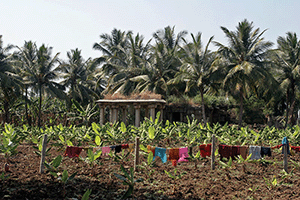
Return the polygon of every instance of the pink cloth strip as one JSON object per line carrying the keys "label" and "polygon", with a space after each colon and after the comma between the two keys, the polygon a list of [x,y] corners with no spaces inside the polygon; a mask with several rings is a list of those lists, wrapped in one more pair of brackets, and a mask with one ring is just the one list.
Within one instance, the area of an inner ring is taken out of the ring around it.
{"label": "pink cloth strip", "polygon": [[102,154],[108,154],[110,151],[110,147],[106,146],[108,147],[102,147]]}
{"label": "pink cloth strip", "polygon": [[184,158],[188,158],[189,157],[188,152],[188,148],[186,147],[183,148],[179,148],[179,158],[178,162],[185,161],[183,162],[188,162],[188,160]]}

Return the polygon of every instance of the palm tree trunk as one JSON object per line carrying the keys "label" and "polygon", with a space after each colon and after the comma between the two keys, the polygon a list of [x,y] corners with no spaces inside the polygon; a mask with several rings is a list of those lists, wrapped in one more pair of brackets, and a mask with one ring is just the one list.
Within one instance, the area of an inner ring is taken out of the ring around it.
{"label": "palm tree trunk", "polygon": [[288,120],[289,106],[289,90],[287,90],[286,95],[286,119],[285,128],[286,128],[288,124]]}
{"label": "palm tree trunk", "polygon": [[204,100],[204,96],[203,92],[204,94],[203,88],[200,89],[201,97],[202,111],[202,115],[204,124],[206,124],[206,117],[205,108]]}
{"label": "palm tree trunk", "polygon": [[288,117],[289,116],[288,124],[292,125],[294,124],[293,115],[295,104],[296,103],[295,98],[295,85],[293,81],[292,80],[291,87],[291,105],[288,113],[289,113]]}
{"label": "palm tree trunk", "polygon": [[70,99],[67,97],[68,99],[66,101],[66,108],[67,106],[66,110],[67,109],[64,113],[65,126],[68,126],[69,121],[68,118],[68,113],[72,112],[71,111],[72,104]]}
{"label": "palm tree trunk", "polygon": [[39,106],[38,121],[38,127],[41,127],[41,114],[42,100],[42,85],[39,85]]}
{"label": "palm tree trunk", "polygon": [[69,120],[68,122],[67,112],[65,112],[64,115],[64,124],[67,128],[68,124]]}
{"label": "palm tree trunk", "polygon": [[27,122],[30,127],[31,125],[31,121],[29,120],[28,109],[28,104],[27,99],[28,93],[27,86],[25,86],[25,113]]}
{"label": "palm tree trunk", "polygon": [[9,103],[6,99],[4,102],[4,113],[5,111],[4,116],[4,121],[5,123],[9,123]]}
{"label": "palm tree trunk", "polygon": [[295,98],[293,98],[291,106],[289,110],[289,117],[288,124],[294,125],[294,120],[293,113],[294,115],[295,102],[296,104]]}
{"label": "palm tree trunk", "polygon": [[242,124],[243,109],[243,93],[241,88],[240,91],[240,107],[239,118],[238,127],[240,128]]}

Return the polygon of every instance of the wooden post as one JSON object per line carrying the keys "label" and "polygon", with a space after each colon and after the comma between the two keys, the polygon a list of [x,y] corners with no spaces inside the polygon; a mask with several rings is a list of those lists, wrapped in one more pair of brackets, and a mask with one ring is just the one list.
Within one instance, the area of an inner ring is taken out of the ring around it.
{"label": "wooden post", "polygon": [[287,152],[288,148],[287,150],[288,146],[289,145],[284,144],[286,145],[283,145],[283,154],[284,152],[283,163],[285,172],[288,173],[288,165]]}
{"label": "wooden post", "polygon": [[44,166],[45,158],[47,143],[47,134],[44,134],[42,149],[41,155],[40,168],[40,173],[43,173],[44,171]]}
{"label": "wooden post", "polygon": [[193,155],[193,147],[191,145],[189,148],[189,154],[192,155]]}
{"label": "wooden post", "polygon": [[216,147],[215,140],[215,136],[213,133],[212,137],[212,141],[211,152],[211,169],[214,170],[215,168],[215,151]]}
{"label": "wooden post", "polygon": [[135,156],[134,167],[134,171],[137,171],[137,167],[139,164],[139,145],[140,141],[139,143],[139,137],[136,137],[135,144]]}

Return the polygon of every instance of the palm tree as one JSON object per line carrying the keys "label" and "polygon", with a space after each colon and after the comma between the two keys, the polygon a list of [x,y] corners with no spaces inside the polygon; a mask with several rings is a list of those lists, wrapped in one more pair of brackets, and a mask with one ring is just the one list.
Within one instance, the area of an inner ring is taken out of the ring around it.
{"label": "palm tree", "polygon": [[123,51],[122,53],[122,49],[125,49],[128,45],[128,39],[127,34],[131,32],[127,33],[117,29],[113,29],[110,36],[110,34],[101,34],[100,36],[101,40],[99,43],[95,43],[93,47],[96,51],[97,50],[101,51],[103,55],[98,58],[95,59],[95,63],[98,64],[103,64],[101,67],[101,71],[99,71],[97,75],[99,80],[107,79],[106,89],[106,92],[110,92],[114,90],[112,85],[116,85],[113,83],[116,82],[114,77],[123,69],[125,63],[124,62],[124,58],[125,56]]}
{"label": "palm tree", "polygon": [[[161,63],[166,66],[162,67],[168,69],[168,76],[173,78],[176,72],[178,72],[181,64],[177,56],[177,52],[178,52],[180,48],[180,44],[184,37],[187,33],[187,31],[182,31],[175,35],[175,28],[174,26],[172,27],[168,26],[163,29],[159,30],[153,34],[153,36],[156,42],[152,50],[154,55],[153,58],[152,63],[154,60],[154,63],[159,65],[162,64],[157,62],[163,62]],[[159,55],[159,60],[158,58]]]}
{"label": "palm tree", "polygon": [[[149,58],[150,40],[144,45],[143,43],[144,37],[138,34],[134,37],[132,33],[127,34],[128,40],[128,45],[124,48],[120,48],[120,51],[123,52],[124,57],[123,60],[123,64],[118,67],[119,71],[118,74],[113,75],[110,80],[112,80],[108,85],[107,90],[113,92],[118,93],[122,93],[126,95],[130,94],[135,90],[137,83],[131,79],[142,74],[142,69]],[[120,59],[122,58],[117,58]]]}
{"label": "palm tree", "polygon": [[[159,50],[154,50],[156,51],[152,52],[151,59],[147,62],[146,62],[144,67],[142,69],[141,74],[134,77],[130,79],[132,81],[137,83],[136,87],[134,91],[139,92],[150,91],[164,96],[165,99],[170,92],[170,90],[168,85],[168,81],[172,78],[173,78],[175,74],[177,71],[174,67],[173,63],[174,59],[174,55],[164,54]],[[163,44],[156,45],[156,49],[163,48]]]}
{"label": "palm tree", "polygon": [[113,29],[111,33],[111,35],[107,34],[101,34],[100,36],[101,40],[99,43],[95,43],[93,47],[96,51],[97,50],[101,51],[103,55],[98,58],[96,62],[100,64],[104,62],[105,62],[103,66],[102,67],[106,74],[110,74],[109,75],[118,73],[118,66],[122,66],[124,57],[125,57],[124,52],[121,51],[122,48],[126,48],[128,44],[128,39],[127,35],[131,33],[130,31],[126,33],[125,30],[123,33],[122,31],[117,29]]}
{"label": "palm tree", "polygon": [[181,40],[187,33],[186,31],[182,31],[177,34],[177,37],[175,34],[175,26],[172,27],[168,26],[163,29],[156,31],[153,35],[154,39],[156,40],[156,44],[163,44],[164,48],[163,50],[166,51],[176,51],[179,44]]}
{"label": "palm tree", "polygon": [[25,114],[28,125],[31,126],[31,118],[29,117],[28,106],[28,89],[31,87],[30,82],[26,81],[26,77],[28,72],[28,69],[32,69],[34,66],[37,60],[37,47],[35,43],[31,41],[25,41],[23,47],[19,48],[19,51],[16,65],[19,65],[17,74],[23,80],[21,84],[23,90],[25,106]]}
{"label": "palm tree", "polygon": [[275,57],[275,63],[277,67],[275,74],[280,84],[281,88],[285,91],[286,97],[286,125],[294,122],[293,117],[296,101],[296,91],[300,89],[300,68],[299,64],[300,56],[300,40],[298,40],[296,33],[287,32],[285,37],[280,36],[277,40],[278,48],[275,52],[276,52]]}
{"label": "palm tree", "polygon": [[90,59],[90,58],[84,63],[86,64],[86,68],[87,80],[85,84],[88,89],[92,91],[93,91],[94,98],[98,98],[99,99],[103,91],[105,90],[107,83],[105,78],[103,78],[103,72],[100,67],[99,69],[98,59]]}
{"label": "palm tree", "polygon": [[[86,62],[81,55],[81,50],[76,49],[71,51],[67,52],[68,62],[62,62],[54,71],[59,72],[60,76],[63,80],[59,83],[62,85],[68,90],[68,95],[67,93],[68,98],[66,98],[66,103],[68,112],[70,112],[72,105],[72,99],[81,104],[86,105],[93,101],[93,96],[99,99],[99,96],[94,92],[93,88],[88,81],[89,76],[88,65],[91,62],[89,58]],[[68,121],[67,120],[67,113],[65,113],[65,124],[67,125]]]}
{"label": "palm tree", "polygon": [[105,91],[107,93],[122,93],[126,95],[130,94],[135,88],[136,83],[130,80],[131,78],[136,76],[140,74],[142,66],[143,66],[149,56],[148,55],[151,40],[146,43],[146,45],[143,44],[144,37],[138,34],[134,36],[132,32],[130,31],[126,33],[119,30],[114,29],[111,36],[106,34],[101,35],[102,40],[99,44],[95,43],[94,48],[101,50],[103,53],[102,60],[106,60],[102,68],[102,76],[99,77],[103,78],[105,77],[108,79],[107,84]]}
{"label": "palm tree", "polygon": [[55,71],[60,72],[60,76],[64,79],[59,83],[70,90],[68,92],[69,99],[75,99],[77,102],[87,104],[93,101],[92,95],[94,95],[94,91],[91,90],[87,85],[88,76],[87,69],[87,64],[89,60],[88,61],[84,61],[83,57],[81,55],[81,51],[76,48],[75,50],[70,50],[72,51],[67,52],[68,62],[64,62],[58,66]]}
{"label": "palm tree", "polygon": [[155,40],[155,45],[151,49],[151,53],[149,59],[147,59],[142,70],[141,74],[137,76],[129,79],[138,83],[136,87],[135,91],[151,91],[163,95],[166,99],[166,96],[172,93],[171,85],[167,83],[175,76],[175,75],[179,70],[180,62],[177,56],[177,53],[179,49],[179,45],[182,39],[186,33],[186,31],[179,32],[176,36],[175,33],[175,27],[168,26],[163,29],[159,30],[152,35]]}
{"label": "palm tree", "polygon": [[240,105],[239,120],[239,127],[242,123],[243,107],[243,100],[246,96],[249,91],[254,91],[258,87],[262,80],[267,79],[268,75],[267,71],[263,68],[266,62],[264,58],[265,58],[268,49],[272,46],[272,42],[265,42],[262,36],[266,30],[260,32],[259,28],[254,29],[253,23],[245,19],[241,22],[239,22],[236,31],[229,31],[226,27],[221,27],[226,36],[229,41],[229,45],[227,46],[215,41],[215,46],[219,47],[218,52],[223,60],[223,69],[226,73],[223,83],[224,88],[228,90],[234,94],[238,94],[239,98]]}
{"label": "palm tree", "polygon": [[163,70],[163,65],[151,65],[150,63],[150,66],[144,67],[142,70],[141,74],[131,78],[130,81],[136,82],[137,84],[133,92],[137,92],[137,93],[141,92],[150,91],[158,94],[162,94],[165,98],[168,91],[168,87],[167,83],[169,79],[167,75],[168,71],[169,70]]}
{"label": "palm tree", "polygon": [[182,64],[181,69],[176,75],[173,82],[186,82],[186,88],[185,92],[190,92],[191,88],[196,87],[199,91],[201,96],[203,121],[206,123],[205,107],[204,102],[204,94],[206,90],[210,88],[211,82],[211,76],[213,72],[211,67],[214,60],[214,56],[208,49],[209,45],[213,39],[213,37],[210,38],[207,44],[204,49],[201,39],[201,33],[199,33],[195,36],[191,34],[192,39],[192,43],[188,43],[184,38],[184,44],[181,48],[180,55],[179,57]]}
{"label": "palm tree", "polygon": [[58,76],[55,70],[56,66],[55,66],[58,61],[58,57],[59,53],[56,54],[53,58],[51,57],[52,49],[51,47],[46,47],[44,44],[38,48],[37,53],[37,58],[35,63],[31,68],[27,67],[25,81],[29,83],[32,87],[33,91],[38,93],[39,102],[38,111],[38,127],[42,126],[41,125],[41,113],[43,93],[52,96],[56,96],[62,99],[66,98],[64,91],[63,93],[64,88],[65,87],[54,81],[58,80]]}
{"label": "palm tree", "polygon": [[0,35],[0,90],[1,94],[0,98],[2,102],[4,110],[4,122],[5,122],[9,123],[10,121],[9,110],[11,105],[14,100],[16,100],[19,95],[19,87],[17,83],[13,77],[15,71],[11,63],[12,61],[12,55],[8,53],[13,47],[12,45],[8,45],[7,47],[3,47],[2,35]]}

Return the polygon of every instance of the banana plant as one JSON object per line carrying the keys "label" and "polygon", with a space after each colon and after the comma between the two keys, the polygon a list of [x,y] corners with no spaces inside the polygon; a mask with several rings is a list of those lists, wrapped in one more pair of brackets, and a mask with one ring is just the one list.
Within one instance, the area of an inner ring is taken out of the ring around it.
{"label": "banana plant", "polygon": [[177,175],[177,168],[175,168],[174,171],[173,175],[172,173],[165,170],[164,171],[168,176],[174,180],[181,179],[186,173],[187,172],[179,173]]}
{"label": "banana plant", "polygon": [[[59,150],[61,150],[65,148],[67,146],[73,146],[73,144],[71,141],[75,136],[75,135],[71,130],[72,127],[64,127],[63,125],[59,124],[59,125],[51,127],[52,128],[48,130],[50,131],[52,129],[53,134],[48,138],[52,138],[52,142],[53,141],[55,142],[50,145],[54,146],[59,147]],[[45,132],[47,130],[46,128]]]}
{"label": "banana plant", "polygon": [[66,194],[66,190],[65,187],[68,181],[70,181],[74,179],[77,173],[78,172],[73,173],[70,177],[67,170],[64,170],[62,174],[58,179],[59,180],[62,182],[63,186],[63,196],[64,198]]}
{"label": "banana plant", "polygon": [[92,117],[97,113],[96,109],[97,105],[93,105],[90,103],[88,104],[86,108],[85,108],[76,101],[77,100],[72,99],[72,102],[74,106],[77,111],[77,113],[70,113],[71,117],[70,119],[73,120],[80,119],[83,125],[88,125],[91,118]]}
{"label": "banana plant", "polygon": [[125,199],[129,197],[133,194],[134,190],[135,183],[139,182],[143,182],[143,180],[142,178],[136,179],[134,179],[134,171],[133,167],[130,168],[130,172],[128,173],[124,167],[125,166],[121,165],[121,172],[124,174],[122,175],[115,173],[114,174],[116,177],[122,181],[123,185],[128,185],[128,189],[127,190],[121,198],[121,199]]}
{"label": "banana plant", "polygon": [[94,165],[95,165],[95,161],[101,156],[102,152],[103,151],[99,150],[94,153],[93,154],[93,150],[90,148],[89,150],[88,148],[87,157],[86,156],[85,161],[89,164],[92,169],[92,176],[95,176]]}
{"label": "banana plant", "polygon": [[[167,120],[165,123],[165,125],[166,126],[162,127],[161,133],[162,132],[164,139],[166,142],[167,147],[166,145],[167,148],[171,142],[172,141],[174,137],[178,137],[180,138],[184,136],[181,134],[181,130],[178,127],[176,123],[174,125],[172,124]],[[180,139],[178,142],[182,142]]]}
{"label": "banana plant", "polygon": [[153,161],[153,153],[151,150],[148,154],[148,149],[141,144],[140,145],[140,149],[141,149],[143,154],[146,155],[147,155],[147,160],[142,162],[142,164],[138,167],[140,167],[146,171],[147,177],[147,181],[149,181],[151,177],[151,175],[156,171],[154,170],[156,169],[152,168],[156,166],[156,162],[155,158]]}
{"label": "banana plant", "polygon": [[143,162],[144,166],[147,166],[151,168],[155,166],[156,164],[156,160],[153,160],[153,158],[154,156],[152,151],[148,152],[148,149],[142,144],[139,145],[141,151],[142,149],[142,153],[145,155],[147,155],[147,162]]}
{"label": "banana plant", "polygon": [[3,173],[0,175],[0,180],[4,181],[5,180],[9,178],[9,175],[5,175],[5,172],[1,172]]}
{"label": "banana plant", "polygon": [[114,153],[114,161],[117,162],[121,162],[123,164],[128,161],[128,156],[132,153],[129,151],[125,152],[124,148],[121,153],[122,154],[117,155],[119,154]]}
{"label": "banana plant", "polygon": [[[33,143],[37,145],[32,147],[38,151],[34,151],[34,154],[35,152],[38,156],[42,156],[41,155],[43,144],[43,137],[40,137],[39,141],[38,138],[33,137],[32,140]],[[48,147],[46,150],[46,156],[50,155],[49,154],[49,150],[50,151],[52,147]],[[49,143],[50,139],[49,137],[47,140],[47,143]]]}
{"label": "banana plant", "polygon": [[184,158],[192,162],[194,162],[195,169],[197,169],[197,167],[198,161],[202,159],[200,153],[200,151],[198,151],[195,155],[191,152],[187,153],[190,155],[188,156],[190,157]]}
{"label": "banana plant", "polygon": [[57,157],[53,159],[50,163],[47,163],[45,160],[45,163],[44,163],[50,174],[55,177],[59,177],[59,171],[58,167],[59,167],[62,161],[62,157],[63,156],[59,155]]}
{"label": "banana plant", "polygon": [[240,155],[237,156],[237,163],[238,163],[242,164],[242,168],[244,173],[246,173],[246,168],[247,164],[246,166],[247,163],[250,159],[252,155],[251,153],[250,155],[248,155],[246,159],[245,159]]}
{"label": "banana plant", "polygon": [[9,158],[17,153],[16,148],[18,147],[19,143],[18,137],[17,133],[11,125],[7,124],[5,124],[5,130],[3,130],[1,135],[0,136],[0,142],[1,140],[0,147],[0,154],[4,155],[5,158],[7,163],[9,163]]}
{"label": "banana plant", "polygon": [[84,194],[81,199],[82,200],[89,200],[89,197],[92,191],[92,189],[88,189]]}
{"label": "banana plant", "polygon": [[160,116],[160,112],[158,112],[156,116],[156,118],[153,122],[152,118],[149,119],[147,118],[146,117],[142,124],[141,122],[140,128],[139,126],[136,131],[137,132],[137,136],[139,136],[141,140],[142,141],[149,144],[150,143],[155,144],[162,140],[163,139],[165,139],[164,133],[162,130],[162,122],[159,121]]}
{"label": "banana plant", "polygon": [[227,163],[220,160],[219,162],[222,167],[223,168],[228,169],[232,167],[233,161],[232,163],[232,158],[230,157]]}
{"label": "banana plant", "polygon": [[104,141],[104,143],[111,144],[118,144],[129,140],[133,138],[129,135],[128,134],[127,127],[125,131],[124,126],[123,124],[122,126],[123,121],[121,124],[121,126],[118,125],[121,123],[117,122],[111,125],[107,123],[105,126],[106,128],[102,131],[101,136],[101,137]]}
{"label": "banana plant", "polygon": [[60,142],[63,147],[68,146],[73,146],[73,144],[70,140],[66,139],[65,138],[64,136],[60,135],[59,136]]}
{"label": "banana plant", "polygon": [[278,182],[275,176],[271,179],[270,180],[264,177],[263,177],[265,181],[266,185],[267,183],[267,188],[270,190],[280,185],[282,183],[278,183]]}

